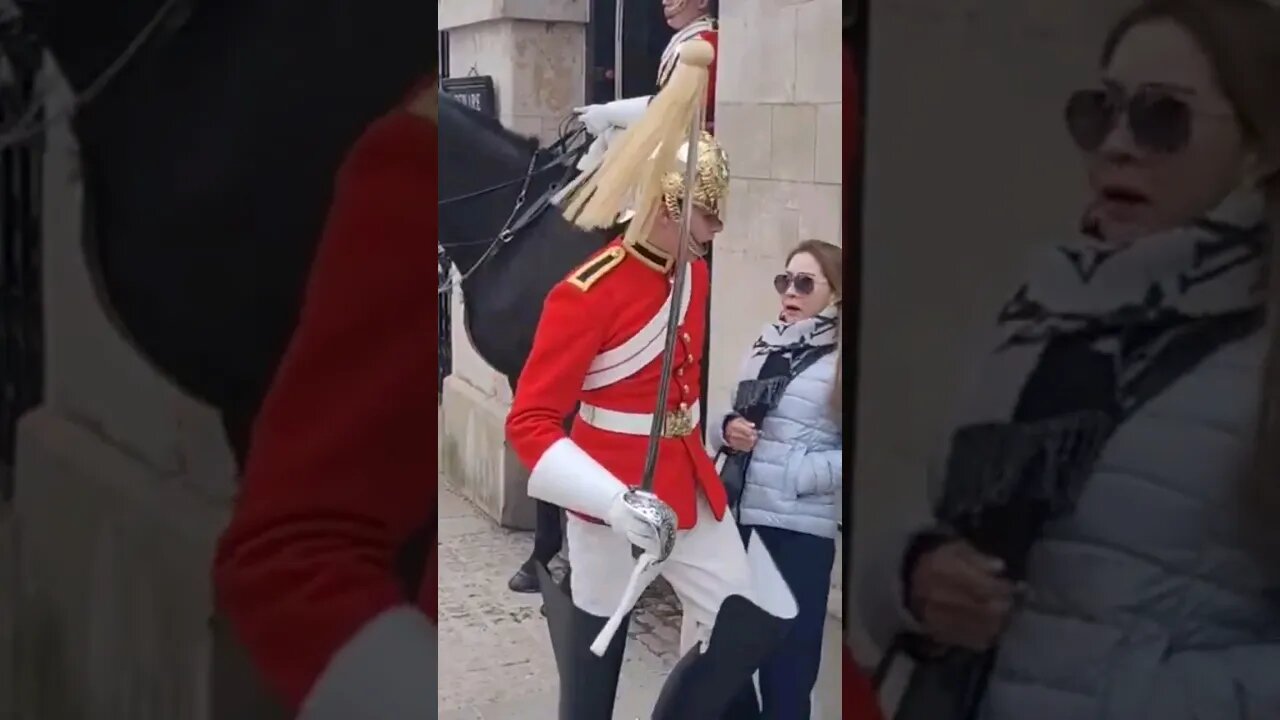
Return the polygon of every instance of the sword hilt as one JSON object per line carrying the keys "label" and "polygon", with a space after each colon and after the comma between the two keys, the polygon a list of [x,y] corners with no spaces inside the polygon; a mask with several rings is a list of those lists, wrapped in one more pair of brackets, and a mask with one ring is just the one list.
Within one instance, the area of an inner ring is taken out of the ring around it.
{"label": "sword hilt", "polygon": [[[639,518],[652,529],[658,540],[656,562],[663,562],[669,557],[674,548],[678,521],[673,509],[653,493],[646,490],[632,488],[626,491],[620,498],[632,514]],[[632,545],[632,558],[638,558],[647,551]]]}

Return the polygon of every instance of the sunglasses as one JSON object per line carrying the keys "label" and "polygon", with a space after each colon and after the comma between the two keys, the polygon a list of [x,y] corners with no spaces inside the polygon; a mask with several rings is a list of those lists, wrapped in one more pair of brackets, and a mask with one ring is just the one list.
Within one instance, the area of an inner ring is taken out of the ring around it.
{"label": "sunglasses", "polygon": [[1070,95],[1065,108],[1065,118],[1068,131],[1076,145],[1085,152],[1093,152],[1099,149],[1120,121],[1124,120],[1134,141],[1141,149],[1151,152],[1168,154],[1175,153],[1185,148],[1191,138],[1193,110],[1185,100],[1163,91],[1147,89],[1140,90],[1127,97],[1114,90],[1095,89],[1078,91]]}
{"label": "sunglasses", "polygon": [[779,295],[784,294],[793,287],[797,295],[808,296],[813,292],[818,283],[814,276],[806,274],[780,273],[773,278],[773,286]]}

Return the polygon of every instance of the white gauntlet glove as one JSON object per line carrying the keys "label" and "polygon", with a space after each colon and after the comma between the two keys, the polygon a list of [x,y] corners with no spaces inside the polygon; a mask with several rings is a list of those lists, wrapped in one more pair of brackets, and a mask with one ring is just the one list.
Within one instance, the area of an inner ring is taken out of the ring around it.
{"label": "white gauntlet glove", "polygon": [[630,124],[643,115],[652,96],[642,96],[635,98],[628,98],[607,103],[575,108],[575,114],[593,136],[599,136],[612,127],[627,128]]}
{"label": "white gauntlet glove", "polygon": [[611,127],[605,104],[595,104],[582,107],[574,108],[574,113],[592,136],[599,136]]}
{"label": "white gauntlet glove", "polygon": [[535,464],[530,474],[528,488],[529,496],[606,522],[613,531],[658,560],[665,560],[673,547],[678,523],[674,511],[652,493],[633,491],[567,437],[552,444]]}

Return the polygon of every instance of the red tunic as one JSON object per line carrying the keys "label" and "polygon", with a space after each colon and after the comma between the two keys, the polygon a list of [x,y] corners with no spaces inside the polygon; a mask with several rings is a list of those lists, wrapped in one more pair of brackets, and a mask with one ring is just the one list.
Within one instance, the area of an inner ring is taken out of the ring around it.
{"label": "red tunic", "polygon": [[[584,291],[570,281],[578,271],[554,287],[545,302],[530,356],[521,374],[505,428],[512,447],[526,467],[533,468],[552,444],[566,437],[562,422],[580,401],[603,409],[651,415],[655,409],[661,369],[660,354],[630,376],[595,390],[582,390],[592,360],[603,351],[615,348],[631,338],[657,314],[669,294],[669,273],[649,266],[628,247],[622,261]],[[724,488],[703,445],[700,425],[689,436],[661,439],[653,491],[677,513],[681,529],[692,528],[696,520],[696,500],[699,489],[719,520],[727,506]],[[668,408],[697,402],[701,392],[700,364],[705,335],[705,311],[709,290],[709,271],[704,261],[693,261],[686,279],[691,285],[690,304],[680,334],[670,385]],[[568,437],[621,481],[633,487],[640,483],[648,441],[647,436],[617,433],[595,427],[576,416]],[[622,246],[617,240],[609,248]],[[611,251],[607,247],[597,258]]]}
{"label": "red tunic", "polygon": [[[437,162],[435,125],[399,109],[372,124],[351,151],[339,173],[325,232],[313,265],[299,325],[258,418],[234,516],[217,549],[214,576],[217,603],[268,682],[295,708],[304,704],[322,672],[344,674],[330,665],[336,654],[377,617],[399,613],[406,644],[430,638],[434,657],[434,636],[419,631],[436,617],[436,561],[432,551],[417,604],[407,602],[393,566],[396,554],[413,533],[437,522],[436,456],[429,443],[434,431],[435,323],[434,313]],[[362,680],[352,698],[385,690]],[[402,647],[389,649],[383,662],[391,662]]]}

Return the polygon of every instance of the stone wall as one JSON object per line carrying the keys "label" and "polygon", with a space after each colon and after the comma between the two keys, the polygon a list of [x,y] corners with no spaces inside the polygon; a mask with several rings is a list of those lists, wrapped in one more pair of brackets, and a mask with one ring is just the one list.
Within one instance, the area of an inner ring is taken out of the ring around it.
{"label": "stone wall", "polygon": [[[587,0],[439,0],[439,30],[449,32],[450,76],[486,75],[494,78],[498,118],[511,130],[540,138],[545,145],[556,137],[559,126],[572,108],[583,104],[585,88],[585,35],[588,12]],[[505,527],[532,528],[534,507],[525,494],[526,472],[505,445],[503,424],[512,396],[506,379],[481,360],[467,338],[463,321],[465,309],[460,292],[452,297],[452,375],[445,380],[442,403],[440,449],[443,475],[459,485],[462,492]]]}
{"label": "stone wall", "polygon": [[841,3],[836,0],[743,0],[723,4],[718,62],[716,132],[731,158],[731,184],[726,226],[715,244],[712,301],[711,371],[707,389],[712,407],[724,405],[733,386],[741,355],[778,307],[770,279],[782,268],[787,253],[801,240],[812,237],[840,244],[842,163]]}

